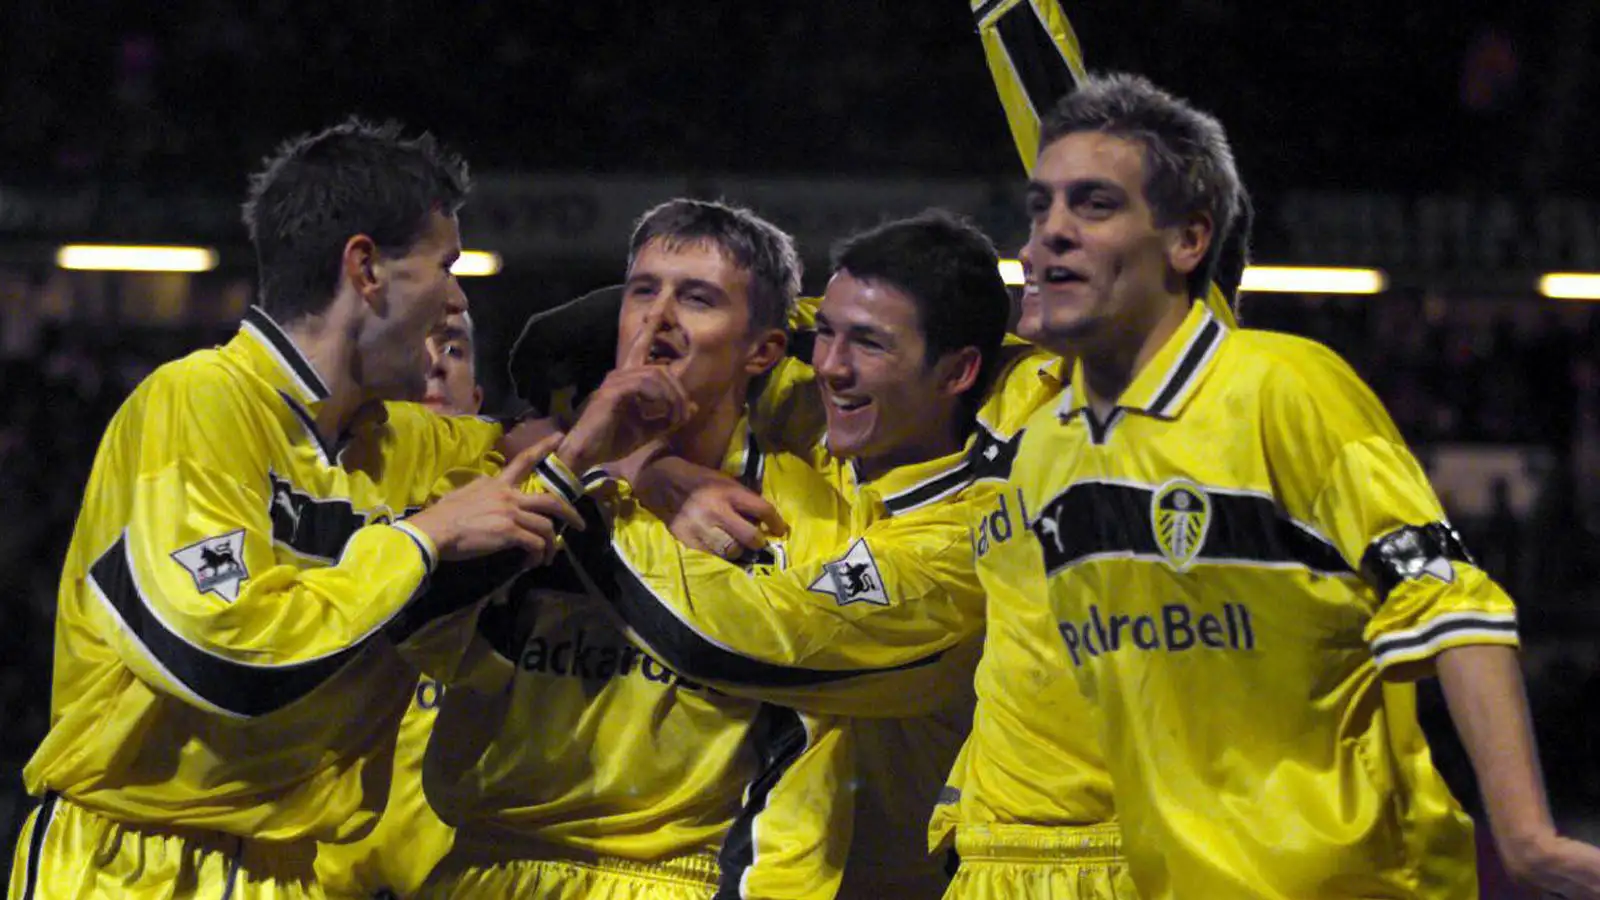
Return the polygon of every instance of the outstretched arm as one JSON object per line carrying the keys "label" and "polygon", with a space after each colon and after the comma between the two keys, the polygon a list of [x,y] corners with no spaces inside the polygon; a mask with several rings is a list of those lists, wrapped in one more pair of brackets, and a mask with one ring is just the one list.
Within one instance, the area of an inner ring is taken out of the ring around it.
{"label": "outstretched arm", "polygon": [[1547,804],[1547,795],[1536,752],[1533,729],[1516,652],[1508,647],[1482,645],[1457,647],[1440,652],[1436,660],[1437,671],[1455,728],[1471,758],[1498,850],[1509,872],[1517,879],[1567,898],[1600,898],[1600,849],[1559,835]]}

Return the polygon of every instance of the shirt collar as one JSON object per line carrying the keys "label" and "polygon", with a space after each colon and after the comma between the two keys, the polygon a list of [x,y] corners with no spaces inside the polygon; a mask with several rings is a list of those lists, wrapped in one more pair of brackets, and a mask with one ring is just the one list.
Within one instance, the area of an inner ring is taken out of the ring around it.
{"label": "shirt collar", "polygon": [[1036,373],[1039,380],[1054,389],[1058,390],[1067,383],[1069,371],[1066,359],[1058,356],[1051,355],[1038,365]]}
{"label": "shirt collar", "polygon": [[253,364],[252,368],[279,390],[314,412],[316,406],[329,398],[331,392],[313,366],[276,321],[258,306],[250,306],[240,326],[240,335],[248,339],[239,342]]}
{"label": "shirt collar", "polygon": [[[326,464],[334,465],[351,435],[348,431],[332,446],[324,441],[317,430],[315,421],[318,407],[331,396],[326,384],[309,361],[274,319],[259,307],[250,306],[241,324],[239,333],[227,347],[240,354],[246,367],[276,390],[288,409],[300,423],[308,439]],[[384,411],[378,410],[379,418],[384,417]]]}
{"label": "shirt collar", "polygon": [[972,466],[969,456],[978,432],[977,428],[962,449],[947,455],[921,462],[896,467],[868,482],[862,482],[856,460],[851,460],[848,469],[857,491],[869,489],[878,495],[889,515],[902,514],[940,500],[966,487],[972,480]]}
{"label": "shirt collar", "polygon": [[738,479],[748,489],[760,493],[764,474],[765,457],[756,439],[747,415],[742,416],[736,426],[721,466],[723,472]]}
{"label": "shirt collar", "polygon": [[[1164,418],[1176,418],[1210,370],[1218,350],[1230,331],[1204,303],[1194,303],[1181,325],[1167,340],[1117,400],[1116,408]],[[1058,408],[1058,414],[1065,419],[1087,408],[1086,392],[1077,387],[1084,383],[1083,365],[1080,358],[1073,363],[1071,378]]]}

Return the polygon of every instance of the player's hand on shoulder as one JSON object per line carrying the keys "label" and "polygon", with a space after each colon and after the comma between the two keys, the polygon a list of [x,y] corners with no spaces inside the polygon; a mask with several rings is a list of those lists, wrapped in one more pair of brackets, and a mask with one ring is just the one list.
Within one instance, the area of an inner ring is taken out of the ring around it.
{"label": "player's hand on shoulder", "polygon": [[1509,873],[1517,880],[1538,888],[1550,896],[1576,900],[1600,900],[1600,848],[1580,841],[1560,836],[1552,832],[1545,838],[1506,852],[1504,861]]}
{"label": "player's hand on shoulder", "polygon": [[563,499],[552,494],[524,492],[520,487],[540,461],[560,442],[561,434],[553,434],[515,456],[499,474],[479,478],[441,497],[438,501],[407,519],[409,524],[430,536],[443,559],[455,560],[472,558],[519,547],[528,553],[532,565],[544,565],[553,560],[558,548],[557,520],[581,530],[584,526],[581,516]]}
{"label": "player's hand on shoulder", "polygon": [[661,457],[642,468],[634,482],[634,493],[640,503],[668,525],[674,537],[690,548],[712,553],[731,560],[765,547],[769,536],[781,536],[787,532],[787,526],[776,508],[764,498],[725,473],[699,466],[676,457]]}

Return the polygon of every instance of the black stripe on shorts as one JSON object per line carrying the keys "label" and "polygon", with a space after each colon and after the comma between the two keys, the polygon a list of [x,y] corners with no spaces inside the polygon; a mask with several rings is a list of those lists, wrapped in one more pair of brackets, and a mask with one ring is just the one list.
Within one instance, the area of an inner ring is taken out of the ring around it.
{"label": "black stripe on shorts", "polygon": [[27,860],[27,872],[21,900],[33,900],[38,896],[37,889],[46,833],[51,822],[58,802],[58,794],[49,791],[38,807],[33,830],[30,839]]}

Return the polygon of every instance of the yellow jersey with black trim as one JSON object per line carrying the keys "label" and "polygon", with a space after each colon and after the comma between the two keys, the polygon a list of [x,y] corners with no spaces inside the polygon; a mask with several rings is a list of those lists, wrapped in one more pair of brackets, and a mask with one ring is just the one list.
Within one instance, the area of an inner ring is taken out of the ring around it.
{"label": "yellow jersey with black trim", "polygon": [[401,518],[426,500],[447,470],[480,465],[501,434],[487,419],[438,417],[413,404],[376,405],[340,446],[325,445],[311,424],[328,391],[315,370],[268,315],[253,307],[230,343],[164,365],[142,382],[113,418],[98,450],[63,571],[58,599],[50,729],[22,774],[30,793],[54,792],[119,821],[211,829],[264,840],[345,840],[367,829],[383,805],[397,727],[416,675],[395,648],[428,621],[466,605],[435,596],[424,587],[440,576],[430,541]]}
{"label": "yellow jersey with black trim", "polygon": [[686,675],[730,694],[758,698],[814,712],[848,715],[859,749],[855,837],[844,885],[890,885],[899,890],[942,890],[940,864],[928,857],[922,816],[930,812],[971,723],[972,673],[981,649],[985,599],[973,570],[969,522],[996,494],[993,480],[974,488],[974,473],[1004,471],[1016,444],[996,438],[995,424],[1009,431],[1056,389],[1040,374],[1053,358],[1019,345],[1005,350],[1002,375],[1023,370],[1026,378],[999,378],[967,447],[948,456],[898,468],[863,482],[854,466],[816,447],[809,468],[769,482],[775,503],[787,497],[833,498],[845,527],[833,535],[815,528],[797,530],[758,554],[735,563],[683,547],[659,520],[639,518],[567,539],[593,577],[613,579],[608,599],[641,645]]}
{"label": "yellow jersey with black trim", "polygon": [[1040,410],[1029,423],[1011,477],[1016,507],[1046,574],[1066,664],[1098,709],[1131,871],[1146,898],[1475,897],[1473,828],[1433,766],[1416,718],[1413,678],[1425,673],[1432,656],[1455,646],[1517,643],[1514,605],[1465,553],[1418,464],[1380,404],[1347,364],[1320,344],[1287,335],[1227,328],[1199,303],[1102,420],[1068,387],[1057,406]]}
{"label": "yellow jersey with black trim", "polygon": [[[582,561],[584,540],[610,530],[595,501],[615,484],[585,477],[580,483],[558,467],[539,474],[585,513],[588,529],[565,534],[569,563],[527,574],[513,585],[509,604],[490,606],[478,628],[499,652],[500,679],[473,677],[474,691],[454,685],[444,696],[424,766],[426,795],[444,820],[457,827],[456,846],[439,871],[447,873],[513,859],[620,859],[648,863],[693,856],[715,859],[725,896],[833,897],[849,844],[854,754],[849,733],[834,719],[722,693],[676,670],[667,658],[635,648],[606,607],[611,589]],[[723,468],[773,499],[798,534],[837,532],[840,504],[828,497],[774,490],[807,466],[794,456],[764,453],[741,422]],[[606,502],[618,530],[651,516],[623,490]],[[781,567],[781,557],[761,564]]]}
{"label": "yellow jersey with black trim", "polygon": [[[987,602],[984,652],[973,679],[977,700],[972,727],[929,822],[928,839],[930,850],[952,846],[958,830],[980,835],[991,826],[1021,825],[1063,829],[1114,821],[1111,781],[1099,740],[1097,712],[1083,695],[1060,647],[1061,638],[1047,601],[1044,569],[1038,543],[1030,539],[1021,499],[1013,488],[990,492],[968,524],[977,576]],[[979,475],[1006,485],[1029,417],[1060,399],[1065,362],[1056,356],[1037,355],[1010,371],[999,393],[1014,401],[987,419],[1006,451]]]}
{"label": "yellow jersey with black trim", "polygon": [[950,651],[982,633],[983,598],[973,571],[969,522],[996,492],[994,473],[1008,471],[1018,442],[1002,435],[1057,390],[1043,375],[1055,358],[1026,346],[1009,347],[998,386],[979,413],[979,425],[963,449],[944,457],[892,469],[876,480],[862,481],[853,463],[828,454],[824,441],[813,447],[809,464],[783,452],[766,455],[786,465],[763,483],[769,500],[801,511],[784,519],[798,530],[735,563],[682,546],[654,516],[619,519],[613,527],[566,535],[567,546],[593,579],[613,586],[605,598],[643,645],[684,673],[730,692],[839,715],[886,718],[922,715],[966,689],[974,656]]}

